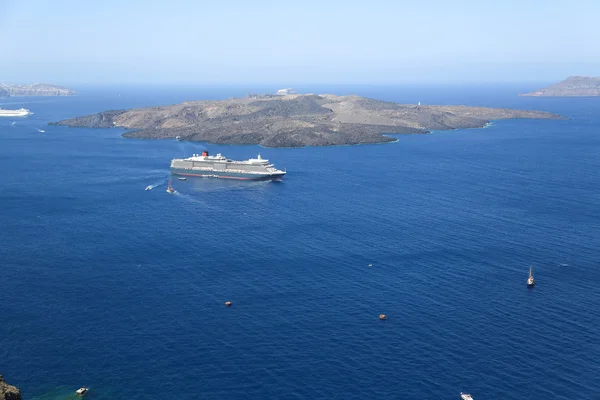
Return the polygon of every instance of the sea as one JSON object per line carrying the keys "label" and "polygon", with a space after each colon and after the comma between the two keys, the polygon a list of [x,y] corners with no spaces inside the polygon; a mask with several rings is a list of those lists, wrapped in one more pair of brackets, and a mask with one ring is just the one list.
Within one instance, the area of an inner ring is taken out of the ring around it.
{"label": "sea", "polygon": [[[188,100],[219,99],[275,91],[278,87],[135,87],[76,87],[76,97],[0,98],[0,108],[28,108],[35,114],[25,118],[0,118],[0,372],[7,382],[21,387],[25,400],[72,399],[79,386],[89,387],[88,399],[458,399],[462,391],[478,399],[600,399],[600,98],[541,98],[516,96],[539,86],[530,84],[495,85],[309,86],[296,88],[299,92],[353,94],[410,104],[453,104],[543,110],[569,117],[564,120],[496,120],[484,128],[395,136],[396,143],[335,147],[275,148],[122,138],[123,129],[93,129],[50,126],[49,122],[106,110],[170,104]],[[288,172],[283,182],[242,182],[193,178],[172,181],[177,194],[166,194],[170,160],[206,150],[239,160],[261,155]],[[533,289],[525,286],[530,266],[537,282]]]}

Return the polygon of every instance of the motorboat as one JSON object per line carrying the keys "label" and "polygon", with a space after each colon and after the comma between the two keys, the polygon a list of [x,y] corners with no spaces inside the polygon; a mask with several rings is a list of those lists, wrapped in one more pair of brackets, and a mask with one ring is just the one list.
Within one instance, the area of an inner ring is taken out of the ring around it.
{"label": "motorboat", "polygon": [[173,190],[171,179],[169,179],[169,181],[167,189],[166,188],[167,193],[172,194],[176,193],[175,192],[174,188]]}
{"label": "motorboat", "polygon": [[88,388],[84,387],[82,387],[78,389],[75,393],[80,396],[81,396],[85,395],[88,391]]}
{"label": "motorboat", "polygon": [[529,287],[533,287],[535,284],[535,280],[532,274],[532,267],[530,266],[529,276],[528,277],[527,282],[527,286]]}
{"label": "motorboat", "polygon": [[473,400],[472,396],[470,394],[464,393],[461,392],[460,395],[462,400]]}

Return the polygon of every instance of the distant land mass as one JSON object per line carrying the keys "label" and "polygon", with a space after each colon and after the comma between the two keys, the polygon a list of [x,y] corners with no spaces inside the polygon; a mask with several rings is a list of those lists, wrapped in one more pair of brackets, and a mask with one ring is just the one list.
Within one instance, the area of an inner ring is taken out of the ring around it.
{"label": "distant land mass", "polygon": [[16,85],[0,83],[0,97],[19,96],[67,96],[74,95],[76,91],[63,87],[54,85],[39,83],[20,85]]}
{"label": "distant land mass", "polygon": [[600,96],[600,77],[571,76],[560,82],[534,92],[523,94],[520,96],[555,96],[559,97],[580,96]]}
{"label": "distant land mass", "polygon": [[162,139],[179,137],[183,140],[206,142],[216,144],[258,144],[268,147],[292,147],[382,143],[397,140],[383,134],[427,133],[431,130],[445,130],[482,127],[492,120],[523,118],[558,119],[564,118],[548,112],[460,106],[432,106],[399,104],[371,99],[352,95],[348,96],[303,94],[286,94],[282,95],[251,95],[247,97],[215,101],[194,101],[168,106],[141,108],[126,110],[112,110],[51,123],[55,125],[74,127],[108,128],[115,127],[130,129],[122,136],[134,138]]}

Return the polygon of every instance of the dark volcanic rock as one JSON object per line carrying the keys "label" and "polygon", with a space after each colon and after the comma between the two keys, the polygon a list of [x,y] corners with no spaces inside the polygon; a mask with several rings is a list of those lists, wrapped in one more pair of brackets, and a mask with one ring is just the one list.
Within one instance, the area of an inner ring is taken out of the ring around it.
{"label": "dark volcanic rock", "polygon": [[572,76],[563,81],[531,93],[521,94],[521,96],[533,96],[537,97],[544,96],[572,97],[577,96],[600,96],[600,77],[595,77]]}
{"label": "dark volcanic rock", "polygon": [[[89,116],[78,117],[71,119],[68,126],[75,127],[83,127],[106,128],[112,128],[116,126],[115,120],[119,115],[123,114],[126,110],[110,110],[101,113],[88,115]],[[50,122],[49,125],[65,125],[62,120],[61,122]]]}
{"label": "dark volcanic rock", "polygon": [[546,112],[459,106],[425,106],[405,105],[354,96],[318,95],[295,95],[252,97],[238,99],[189,102],[170,106],[111,111],[60,121],[52,124],[74,127],[89,127],[96,128],[119,127],[128,129],[124,137],[162,139],[180,137],[186,140],[225,144],[259,144],[270,147],[322,146],[388,142],[396,140],[384,134],[426,133],[430,130],[443,130],[482,127],[490,120],[520,118],[560,119],[560,116]]}
{"label": "dark volcanic rock", "polygon": [[17,387],[9,385],[3,379],[2,375],[0,375],[0,400],[22,400],[21,393]]}

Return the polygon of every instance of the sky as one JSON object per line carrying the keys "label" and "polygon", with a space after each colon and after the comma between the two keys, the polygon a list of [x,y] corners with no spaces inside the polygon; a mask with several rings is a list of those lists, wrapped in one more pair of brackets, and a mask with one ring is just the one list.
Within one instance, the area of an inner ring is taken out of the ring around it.
{"label": "sky", "polygon": [[156,84],[370,84],[524,82],[559,81],[571,75],[600,76],[600,0],[479,0],[344,0],[253,0],[101,0],[0,0],[0,82],[12,83],[99,84],[119,83]]}

